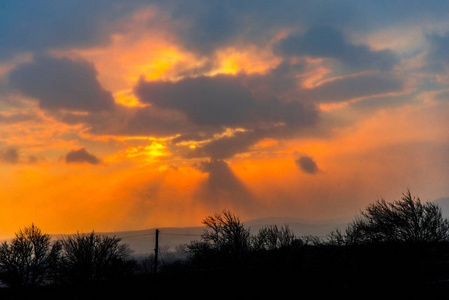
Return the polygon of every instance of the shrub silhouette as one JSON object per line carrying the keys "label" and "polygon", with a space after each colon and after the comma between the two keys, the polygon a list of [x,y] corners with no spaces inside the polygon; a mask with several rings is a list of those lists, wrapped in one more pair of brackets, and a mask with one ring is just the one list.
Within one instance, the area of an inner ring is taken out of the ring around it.
{"label": "shrub silhouette", "polygon": [[54,267],[58,262],[60,250],[60,243],[57,242],[51,245],[50,236],[41,232],[41,230],[33,224],[20,230],[16,233],[14,238],[9,242],[4,242],[0,247],[0,279],[6,284],[11,287],[33,287],[45,284],[49,279],[52,271]]}
{"label": "shrub silhouette", "polygon": [[255,250],[272,250],[289,247],[290,247],[298,243],[303,243],[295,237],[294,233],[290,230],[288,225],[282,226],[280,228],[276,225],[266,225],[260,229],[257,235],[253,237],[252,245]]}

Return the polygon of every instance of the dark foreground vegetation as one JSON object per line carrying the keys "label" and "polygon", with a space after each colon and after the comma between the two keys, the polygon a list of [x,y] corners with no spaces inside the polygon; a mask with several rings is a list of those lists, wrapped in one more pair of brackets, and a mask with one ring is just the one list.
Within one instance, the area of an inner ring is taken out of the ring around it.
{"label": "dark foreground vegetation", "polygon": [[183,297],[187,296],[218,299],[268,299],[318,297],[347,298],[368,298],[372,296],[411,298],[442,299],[449,291],[449,221],[443,218],[441,209],[432,203],[423,203],[408,192],[399,200],[391,202],[380,200],[370,205],[343,231],[336,230],[324,239],[313,236],[298,238],[287,226],[267,225],[254,235],[232,212],[226,210],[204,219],[205,230],[200,240],[193,241],[184,248],[189,258],[163,265],[154,273],[151,259],[139,261],[131,257],[128,248],[120,243],[120,239],[96,234],[76,234],[55,242],[33,225],[19,231],[12,241],[3,243],[0,248],[0,279],[7,287],[0,289],[0,299],[147,299]]}

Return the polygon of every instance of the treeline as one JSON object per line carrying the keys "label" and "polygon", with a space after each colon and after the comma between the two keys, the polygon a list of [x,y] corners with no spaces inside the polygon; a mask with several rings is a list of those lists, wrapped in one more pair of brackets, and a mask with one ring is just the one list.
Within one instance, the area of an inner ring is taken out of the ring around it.
{"label": "treeline", "polygon": [[43,234],[39,228],[33,224],[19,231],[11,242],[4,242],[0,248],[0,278],[3,283],[12,288],[20,288],[33,287],[52,284],[58,285],[75,284],[83,284],[124,275],[133,267],[127,260],[129,251],[125,245],[120,245],[118,238],[99,235],[92,233],[83,235],[77,234],[51,243],[49,234]]}
{"label": "treeline", "polygon": [[286,225],[282,227],[271,225],[266,226],[253,235],[235,215],[228,211],[205,218],[202,223],[207,227],[201,240],[192,242],[188,247],[190,255],[190,263],[205,270],[227,270],[235,278],[243,276],[241,281],[264,287],[256,293],[265,296],[267,292],[288,294],[284,288],[295,288],[304,292],[319,291],[319,294],[355,296],[359,297],[363,293],[377,294],[394,293],[400,296],[435,295],[443,290],[449,293],[449,222],[443,215],[440,207],[430,202],[424,203],[407,191],[399,201],[387,202],[382,199],[371,204],[342,231],[337,229],[324,238],[313,236],[298,238]]}
{"label": "treeline", "polygon": [[292,291],[303,295],[312,292],[322,295],[345,296],[391,292],[398,293],[402,296],[435,293],[446,289],[446,283],[449,279],[449,221],[443,217],[441,209],[433,203],[423,203],[408,192],[399,200],[390,202],[381,199],[370,205],[343,230],[336,230],[323,239],[313,236],[299,238],[287,226],[267,225],[254,234],[231,211],[225,210],[202,220],[205,229],[201,239],[190,242],[185,248],[188,258],[160,266],[157,274],[152,272],[150,257],[145,263],[136,261],[130,254],[130,249],[117,238],[100,235],[95,233],[71,235],[52,243],[50,237],[33,224],[19,231],[14,239],[0,246],[0,280],[10,288],[3,290],[3,296],[8,295],[9,291],[20,291],[47,292],[44,297],[49,298],[49,291],[56,291],[55,298],[60,291],[72,291],[71,295],[66,293],[64,298],[91,299],[122,297],[143,292],[151,296],[182,296],[199,292],[216,294],[213,298],[267,298],[271,295],[291,297]]}

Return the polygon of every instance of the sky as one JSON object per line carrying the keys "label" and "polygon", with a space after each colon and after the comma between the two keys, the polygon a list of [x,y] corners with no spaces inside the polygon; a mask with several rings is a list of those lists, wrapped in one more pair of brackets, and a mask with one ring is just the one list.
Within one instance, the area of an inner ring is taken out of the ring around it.
{"label": "sky", "polygon": [[408,190],[424,202],[449,197],[449,1],[355,1],[246,1],[166,0],[162,1],[74,0],[66,1],[0,0],[0,237],[5,237],[32,223],[49,233],[135,230],[159,227],[201,226],[201,219],[224,209],[230,210],[243,220],[272,217],[298,218],[308,222],[332,222],[351,219],[368,205],[381,198],[392,202]]}

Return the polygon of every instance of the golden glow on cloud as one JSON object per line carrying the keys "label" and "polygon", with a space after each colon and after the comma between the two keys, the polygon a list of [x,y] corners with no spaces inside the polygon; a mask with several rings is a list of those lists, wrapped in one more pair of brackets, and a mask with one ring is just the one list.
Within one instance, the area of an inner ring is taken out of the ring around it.
{"label": "golden glow on cloud", "polygon": [[214,134],[214,138],[217,139],[224,137],[233,137],[238,132],[246,132],[247,130],[243,128],[225,128],[225,129],[222,133],[216,134]]}
{"label": "golden glow on cloud", "polygon": [[[116,154],[112,154],[105,157],[103,161],[110,163],[116,163],[130,161],[145,164],[153,164],[166,159],[171,156],[171,153],[168,151],[164,141],[160,140],[153,140],[152,142],[150,138],[142,138],[142,141],[149,140],[149,144],[144,145],[134,144],[127,146]],[[128,139],[122,139],[122,141],[131,141]]]}
{"label": "golden glow on cloud", "polygon": [[[188,60],[188,56],[180,52],[174,47],[168,47],[166,46],[159,49],[153,50],[154,58],[147,61],[147,63],[140,64],[136,69],[135,74],[144,74],[146,80],[154,80],[164,78],[170,69],[174,67],[178,63]],[[130,81],[136,81],[140,76],[132,75],[134,76],[130,76]],[[146,61],[143,58],[142,61]]]}
{"label": "golden glow on cloud", "polygon": [[[165,79],[173,80],[177,79],[177,67],[185,69],[196,67],[205,62],[201,60],[197,61],[192,54],[181,51],[175,43],[169,30],[164,27],[164,18],[152,9],[148,9],[143,12],[137,12],[124,27],[121,32],[113,35],[111,43],[105,47],[85,49],[73,49],[56,51],[52,53],[73,57],[79,56],[93,63],[98,72],[98,79],[105,88],[115,93],[121,93],[128,90],[143,76],[148,80]],[[118,97],[117,102],[134,105],[135,101],[130,100],[129,95],[125,99]],[[155,18],[160,24],[154,27],[148,26],[148,22],[153,22]]]}
{"label": "golden glow on cloud", "polygon": [[123,90],[125,91],[120,91],[114,94],[114,98],[116,102],[121,104],[127,106],[133,107],[138,106],[142,107],[146,105],[140,103],[140,102],[134,95],[132,91],[133,90]]}
{"label": "golden glow on cloud", "polygon": [[144,156],[146,159],[150,161],[162,156],[166,156],[170,154],[166,151],[166,146],[158,142],[152,142],[150,145],[146,146],[141,146],[135,147],[131,146],[124,150],[127,156],[127,157],[132,158]]}
{"label": "golden glow on cloud", "polygon": [[251,47],[244,49],[227,48],[216,53],[219,67],[209,75],[214,75],[219,73],[230,74],[236,74],[240,72],[244,72],[248,74],[255,73],[264,73],[271,68],[275,67],[281,60],[268,51]]}
{"label": "golden glow on cloud", "polygon": [[119,91],[126,90],[137,82],[142,75],[148,80],[163,79],[176,79],[175,74],[172,69],[178,65],[192,60],[192,56],[186,53],[182,53],[173,45],[167,43],[162,37],[154,36],[149,33],[136,40],[132,37],[125,36],[101,51],[101,52],[85,50],[79,50],[80,55],[93,62],[99,73],[99,79],[103,86],[112,91]]}

